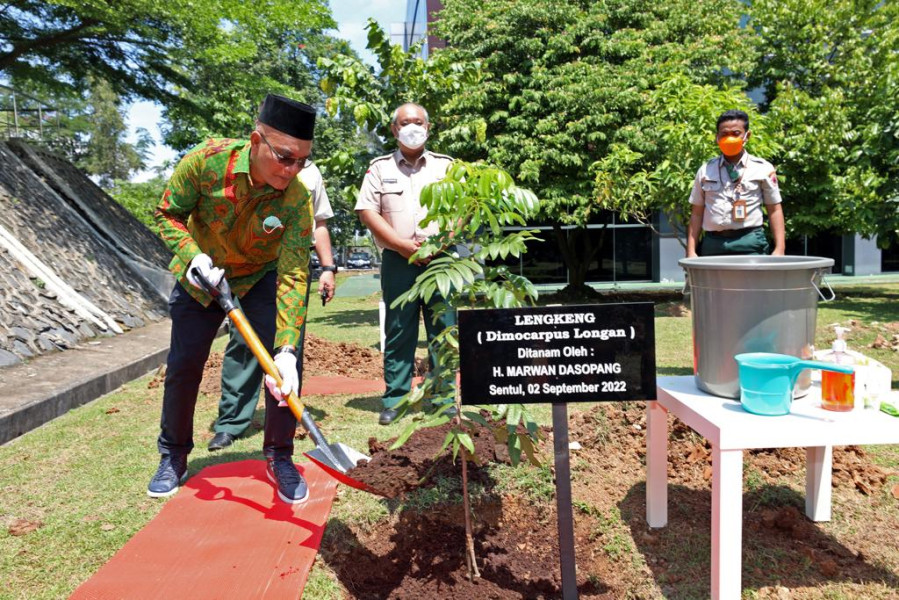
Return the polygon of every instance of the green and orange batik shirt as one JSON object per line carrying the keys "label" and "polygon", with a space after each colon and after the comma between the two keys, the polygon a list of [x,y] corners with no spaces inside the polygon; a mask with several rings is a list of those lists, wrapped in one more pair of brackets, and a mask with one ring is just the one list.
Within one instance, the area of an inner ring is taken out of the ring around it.
{"label": "green and orange batik shirt", "polygon": [[233,293],[239,297],[245,294],[269,271],[277,270],[277,328],[275,347],[286,345],[297,346],[306,314],[306,298],[313,218],[309,193],[297,177],[285,190],[277,190],[267,185],[254,189],[250,177],[250,142],[246,140],[211,139],[191,149],[178,163],[155,212],[155,219],[161,238],[175,255],[168,267],[189,294],[206,307],[212,300],[209,295],[188,283],[186,276],[187,267],[195,256],[203,252],[210,256],[214,265],[223,269]]}

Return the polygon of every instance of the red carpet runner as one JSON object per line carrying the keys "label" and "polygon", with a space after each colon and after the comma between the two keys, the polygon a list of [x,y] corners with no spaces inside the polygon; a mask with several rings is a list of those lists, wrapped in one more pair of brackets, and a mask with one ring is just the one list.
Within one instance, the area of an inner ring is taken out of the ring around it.
{"label": "red carpet runner", "polygon": [[188,481],[153,520],[140,531],[93,576],[73,593],[71,600],[146,600],[186,598],[197,600],[295,599],[300,597],[318,550],[335,495],[337,482],[312,463],[305,462],[298,465],[309,486],[309,498],[302,504],[291,506],[278,500],[272,484],[266,479],[264,461],[248,460],[207,467]]}

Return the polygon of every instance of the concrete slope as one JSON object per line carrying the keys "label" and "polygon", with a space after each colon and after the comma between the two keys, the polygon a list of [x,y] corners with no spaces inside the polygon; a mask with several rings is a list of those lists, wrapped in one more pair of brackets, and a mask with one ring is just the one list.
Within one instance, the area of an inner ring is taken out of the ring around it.
{"label": "concrete slope", "polygon": [[0,365],[12,363],[51,351],[71,348],[96,336],[111,335],[160,321],[167,316],[167,307],[160,291],[135,272],[125,257],[24,162],[4,144],[0,144],[0,293]]}
{"label": "concrete slope", "polygon": [[171,259],[171,253],[158,236],[114,200],[74,165],[37,147],[20,140],[12,140],[6,144],[17,156],[63,200],[80,215],[84,222],[116,252],[135,272],[138,276],[142,277],[166,299],[175,281],[166,267]]}

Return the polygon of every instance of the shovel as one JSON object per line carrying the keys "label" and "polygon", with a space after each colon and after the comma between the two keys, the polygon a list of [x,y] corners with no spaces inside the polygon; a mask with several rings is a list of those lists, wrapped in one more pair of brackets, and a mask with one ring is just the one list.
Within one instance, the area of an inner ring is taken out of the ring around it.
{"label": "shovel", "polygon": [[[356,466],[360,460],[368,461],[369,457],[341,443],[329,444],[296,394],[292,393],[285,400],[297,419],[305,428],[316,445],[315,449],[304,454],[340,482],[360,490],[382,495],[367,484],[349,477],[346,473]],[[192,274],[203,287],[218,303],[242,336],[262,367],[264,372],[274,378],[278,387],[283,383],[278,369],[270,355],[253,329],[242,310],[234,303],[227,280],[223,277],[218,286],[213,286],[198,269],[194,268]],[[298,351],[302,352],[302,344]]]}

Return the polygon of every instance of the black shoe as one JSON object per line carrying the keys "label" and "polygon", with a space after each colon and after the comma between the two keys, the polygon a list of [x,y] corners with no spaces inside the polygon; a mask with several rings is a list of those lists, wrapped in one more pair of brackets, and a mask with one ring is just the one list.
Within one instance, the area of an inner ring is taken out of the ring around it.
{"label": "black shoe", "polygon": [[208,448],[209,451],[215,451],[223,449],[233,444],[235,438],[232,434],[225,432],[217,432],[213,438],[209,441]]}
{"label": "black shoe", "polygon": [[178,491],[180,485],[184,484],[188,478],[187,467],[187,455],[183,454],[172,454],[170,455],[162,455],[158,469],[156,473],[151,480],[148,486],[147,492],[149,496],[158,498],[171,496]]}
{"label": "black shoe", "polygon": [[279,498],[286,503],[295,504],[305,501],[308,496],[308,489],[305,481],[299,473],[290,456],[278,456],[267,459],[267,475],[270,481],[276,484]]}
{"label": "black shoe", "polygon": [[384,425],[388,425],[392,423],[396,418],[398,414],[397,410],[391,408],[387,408],[382,411],[379,416],[379,424]]}

